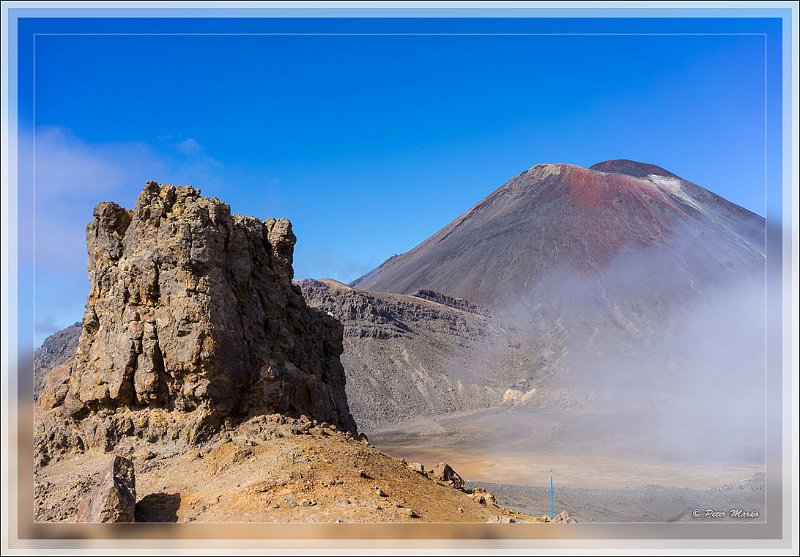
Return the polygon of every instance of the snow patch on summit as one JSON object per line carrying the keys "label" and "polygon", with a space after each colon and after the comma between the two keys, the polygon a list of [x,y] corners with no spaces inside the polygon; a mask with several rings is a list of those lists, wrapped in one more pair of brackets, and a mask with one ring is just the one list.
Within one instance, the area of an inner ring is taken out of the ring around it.
{"label": "snow patch on summit", "polygon": [[545,178],[549,176],[561,174],[562,169],[560,164],[537,164],[532,167],[528,170],[532,170],[539,178]]}
{"label": "snow patch on summit", "polygon": [[707,210],[682,189],[682,180],[675,178],[653,174],[649,174],[647,179],[680,200],[683,203],[692,207],[698,211],[707,214]]}

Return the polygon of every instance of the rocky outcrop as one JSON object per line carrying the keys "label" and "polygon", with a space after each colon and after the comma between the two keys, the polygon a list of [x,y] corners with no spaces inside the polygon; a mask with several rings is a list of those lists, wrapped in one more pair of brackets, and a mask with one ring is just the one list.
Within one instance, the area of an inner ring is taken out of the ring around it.
{"label": "rocky outcrop", "polygon": [[575,523],[579,522],[566,511],[563,511],[556,515],[555,516],[553,522],[558,523]]}
{"label": "rocky outcrop", "polygon": [[423,464],[415,462],[411,462],[406,465],[410,468],[410,469],[420,474],[425,475],[425,468]]}
{"label": "rocky outcrop", "polygon": [[34,401],[38,400],[46,376],[50,370],[69,361],[74,356],[82,330],[82,323],[78,322],[57,332],[46,338],[41,346],[34,352]]}
{"label": "rocky outcrop", "polygon": [[460,298],[455,298],[430,290],[421,289],[413,293],[412,296],[419,298],[428,300],[463,311],[485,315],[491,314],[487,309]]}
{"label": "rocky outcrop", "polygon": [[74,358],[49,376],[42,396],[43,408],[80,422],[93,423],[90,437],[100,444],[113,446],[120,436],[170,435],[191,442],[202,440],[224,427],[256,415],[278,412],[290,415],[305,414],[355,432],[344,389],[345,377],[339,357],[342,352],[342,326],[333,318],[307,306],[299,289],[291,283],[294,237],[288,219],[266,220],[231,214],[229,206],[216,199],[204,198],[194,187],[174,187],[150,182],[144,187],[132,211],[113,203],[101,203],[94,209],[95,220],[87,226],[90,289],[83,320],[82,333]]}
{"label": "rocky outcrop", "polygon": [[63,404],[69,392],[69,386],[71,375],[71,367],[68,361],[56,366],[44,377],[38,402],[41,407],[48,410],[59,406]]}
{"label": "rocky outcrop", "polygon": [[[561,523],[575,523],[579,522],[566,511],[563,511],[555,516],[554,519],[549,515],[543,515],[534,518],[529,522],[550,523],[548,522]],[[514,517],[508,516],[495,516],[486,521],[489,523],[505,523],[512,524],[517,522]]]}
{"label": "rocky outcrop", "polygon": [[76,522],[105,523],[135,522],[136,488],[134,465],[130,460],[121,456],[114,456],[104,472],[99,485],[82,500],[77,509],[75,518]]}
{"label": "rocky outcrop", "polygon": [[542,349],[547,339],[544,335],[523,336],[474,304],[432,292],[418,292],[414,296],[362,291],[329,279],[297,281],[308,304],[332,315],[344,324],[344,351],[342,359],[347,377],[347,395],[351,410],[360,428],[373,428],[409,419],[449,412],[484,408],[500,404],[504,394],[511,386],[527,391],[537,386],[532,379],[548,354]]}
{"label": "rocky outcrop", "polygon": [[477,487],[467,491],[470,495],[482,505],[497,506],[496,498],[495,498],[494,494],[490,492],[484,488],[480,487]]}
{"label": "rocky outcrop", "polygon": [[427,474],[434,480],[446,483],[455,488],[460,489],[464,487],[465,483],[462,477],[458,473],[453,470],[453,468],[446,463],[439,463]]}

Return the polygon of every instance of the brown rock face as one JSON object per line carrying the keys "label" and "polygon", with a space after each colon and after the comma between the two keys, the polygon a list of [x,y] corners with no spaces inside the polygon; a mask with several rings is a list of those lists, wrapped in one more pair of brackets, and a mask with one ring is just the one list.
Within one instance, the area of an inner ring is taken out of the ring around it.
{"label": "brown rock face", "polygon": [[114,456],[105,471],[99,485],[80,502],[75,517],[76,522],[108,523],[121,522],[135,522],[135,515],[136,493],[134,467],[133,463],[126,458],[119,456]]}
{"label": "brown rock face", "polygon": [[[193,187],[174,187],[150,182],[144,187],[132,212],[112,203],[101,203],[94,209],[95,220],[87,226],[90,286],[79,345],[70,366],[69,389],[41,394],[50,407],[62,404],[70,416],[80,419],[97,412],[151,409],[180,415],[181,435],[191,442],[214,432],[226,421],[236,422],[254,415],[276,412],[296,415],[301,412],[354,431],[356,426],[349,412],[344,389],[345,377],[339,357],[342,352],[342,326],[334,319],[306,305],[298,288],[291,284],[294,237],[288,219],[259,219],[231,214],[229,206],[216,199],[204,198]],[[50,383],[62,385],[61,374]]]}
{"label": "brown rock face", "polygon": [[42,388],[42,394],[39,398],[38,403],[45,409],[51,409],[62,405],[68,392],[71,370],[69,364],[65,363],[54,367],[44,378]]}

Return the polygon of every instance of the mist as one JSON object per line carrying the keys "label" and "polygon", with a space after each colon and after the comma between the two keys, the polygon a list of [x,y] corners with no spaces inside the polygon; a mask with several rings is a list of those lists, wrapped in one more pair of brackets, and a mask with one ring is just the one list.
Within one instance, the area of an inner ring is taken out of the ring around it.
{"label": "mist", "polygon": [[[537,450],[668,460],[672,462],[763,463],[765,448],[765,338],[766,287],[762,253],[746,253],[740,245],[724,244],[696,249],[697,241],[708,241],[681,231],[659,246],[622,252],[596,273],[556,268],[500,314],[510,323],[528,333],[532,349],[549,337],[551,356],[533,375],[530,388],[514,401],[515,425],[530,417],[530,427],[507,428],[491,439],[499,452],[506,446],[525,446],[524,437],[536,439]],[[531,433],[544,416],[559,423],[551,438]],[[719,255],[713,260],[707,257],[710,251]]]}

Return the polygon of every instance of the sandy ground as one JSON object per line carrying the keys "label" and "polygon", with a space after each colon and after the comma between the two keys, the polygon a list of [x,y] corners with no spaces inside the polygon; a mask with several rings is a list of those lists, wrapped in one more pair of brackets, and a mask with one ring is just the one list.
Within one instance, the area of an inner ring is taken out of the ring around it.
{"label": "sandy ground", "polygon": [[635,461],[605,457],[587,457],[562,454],[505,454],[447,450],[438,450],[434,447],[389,444],[378,438],[379,447],[394,456],[425,463],[447,462],[466,479],[477,482],[504,483],[523,485],[537,485],[546,482],[552,466],[560,484],[565,486],[610,489],[656,485],[684,488],[707,489],[729,482],[739,481],[763,471],[763,466],[754,465],[735,465],[719,463],[712,466],[690,465],[643,460]]}
{"label": "sandy ground", "polygon": [[[485,522],[512,517],[519,522],[534,521],[533,517],[507,510],[413,471],[398,459],[385,455],[374,447],[330,427],[286,421],[276,423],[257,418],[207,446],[181,448],[166,440],[153,443],[132,439],[116,447],[115,452],[132,459],[135,465],[137,498],[136,511],[137,522],[360,522]],[[91,450],[84,453],[68,455],[35,471],[36,522],[70,522],[79,502],[95,485],[112,456],[99,450]]]}

